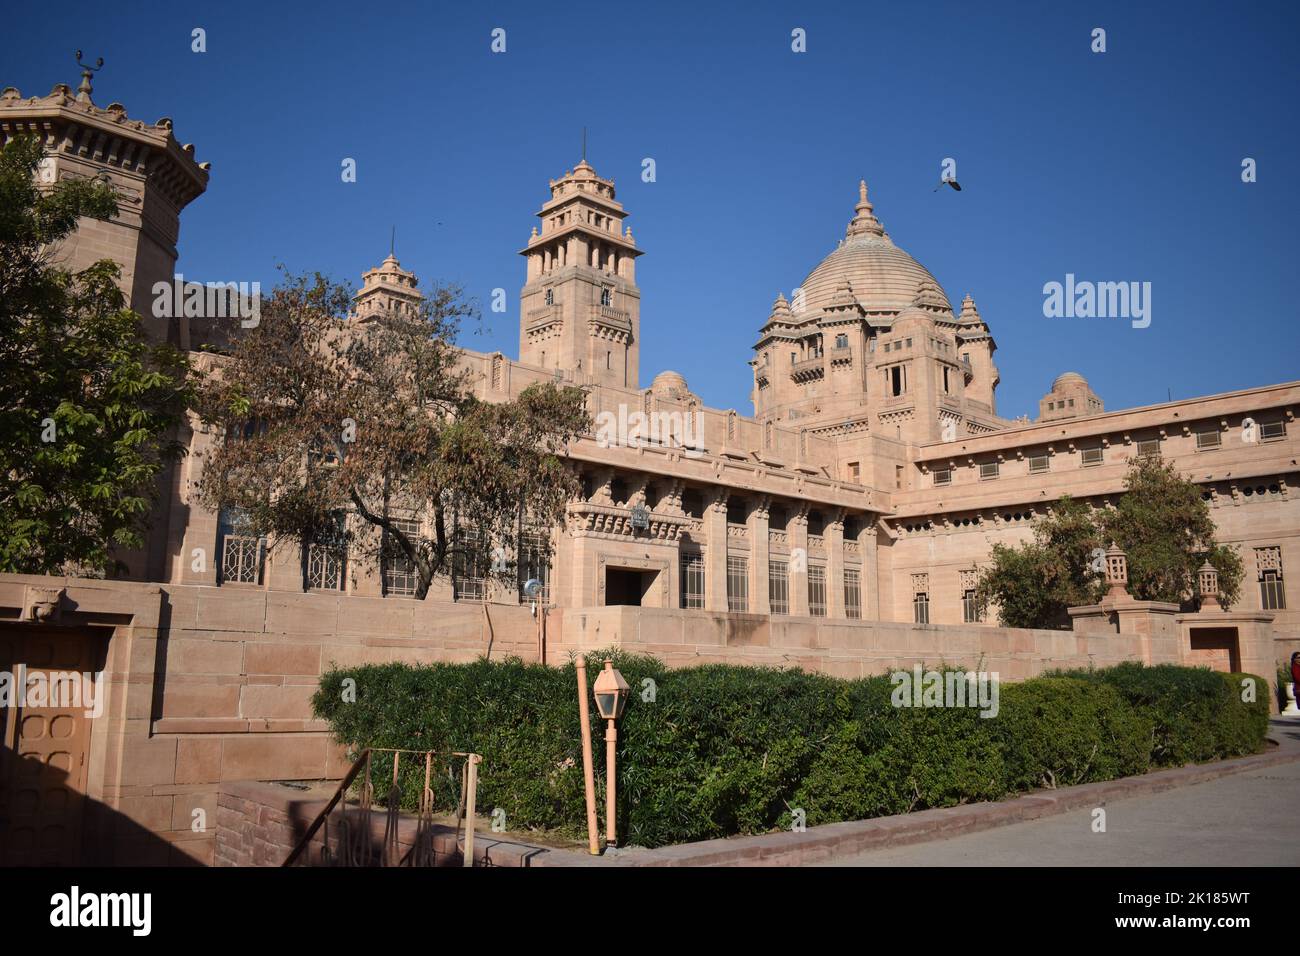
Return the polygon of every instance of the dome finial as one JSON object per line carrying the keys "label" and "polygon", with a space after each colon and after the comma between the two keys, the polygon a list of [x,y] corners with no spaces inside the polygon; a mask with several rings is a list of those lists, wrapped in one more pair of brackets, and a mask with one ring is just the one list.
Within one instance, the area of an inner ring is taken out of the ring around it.
{"label": "dome finial", "polygon": [[884,237],[884,228],[874,215],[873,206],[867,198],[867,186],[863,178],[859,185],[859,200],[855,207],[855,216],[848,226],[846,233],[846,237],[867,236]]}

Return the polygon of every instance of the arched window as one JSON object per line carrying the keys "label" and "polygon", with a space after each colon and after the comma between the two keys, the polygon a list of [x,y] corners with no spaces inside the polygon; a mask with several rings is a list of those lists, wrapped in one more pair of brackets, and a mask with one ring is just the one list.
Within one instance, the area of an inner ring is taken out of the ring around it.
{"label": "arched window", "polygon": [[611,306],[611,291],[607,288],[602,290],[600,304],[603,306]]}
{"label": "arched window", "polygon": [[549,306],[554,304],[554,293],[553,289],[548,288],[545,292],[545,304]]}

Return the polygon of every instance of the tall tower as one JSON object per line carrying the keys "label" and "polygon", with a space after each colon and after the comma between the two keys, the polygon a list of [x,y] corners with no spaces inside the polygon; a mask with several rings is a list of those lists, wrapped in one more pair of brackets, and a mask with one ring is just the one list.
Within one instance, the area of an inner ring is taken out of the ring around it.
{"label": "tall tower", "polygon": [[151,125],[130,118],[119,102],[100,109],[92,100],[92,68],[83,67],[81,84],[75,94],[66,84],[56,84],[48,96],[23,98],[12,86],[0,92],[0,146],[21,134],[38,137],[47,156],[38,175],[45,184],[67,179],[100,178],[116,192],[120,210],[112,221],[81,219],[76,232],[61,243],[56,255],[56,264],[75,272],[103,258],[114,259],[121,267],[120,283],[131,307],[142,316],[151,336],[189,347],[188,320],[160,318],[153,316],[154,283],[172,281],[176,261],[181,211],[207,188],[210,164],[195,162],[193,145],[179,143],[173,134],[171,119],[164,118]]}
{"label": "tall tower", "polygon": [[642,253],[636,247],[621,204],[615,200],[614,181],[600,178],[584,158],[573,170],[550,182],[551,198],[540,208],[541,231],[535,226],[527,246],[519,253],[527,258],[527,280],[521,291],[520,356],[521,363],[568,372],[576,381],[634,388],[638,387],[640,291],[635,283],[635,258]]}

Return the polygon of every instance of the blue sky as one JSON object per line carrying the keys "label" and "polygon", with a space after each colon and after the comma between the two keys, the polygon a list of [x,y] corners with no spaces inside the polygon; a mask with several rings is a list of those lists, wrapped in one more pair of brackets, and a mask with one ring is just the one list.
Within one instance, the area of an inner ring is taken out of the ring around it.
{"label": "blue sky", "polygon": [[[120,100],[133,118],[173,117],[177,136],[213,167],[209,190],[183,213],[179,270],[192,279],[273,283],[277,263],[353,281],[385,256],[394,225],[400,261],[427,281],[458,281],[486,307],[496,286],[508,290],[510,312],[491,314],[464,345],[516,355],[523,247],[550,180],[578,162],[582,127],[589,127],[589,161],[615,183],[641,249],[642,385],[663,368],[677,368],[709,405],[751,412],[749,350],[778,290],[787,295],[842,237],[862,176],[891,238],[931,270],[955,304],[970,291],[998,342],[999,412],[1030,415],[1058,372],[1077,369],[1113,409],[1300,378],[1294,294],[1300,197],[1291,165],[1299,157],[1297,3],[875,3],[566,3],[65,3],[56,21],[37,3],[10,8],[1,81],[31,96],[79,79],[72,51],[107,60],[95,86],[98,105]],[[1125,319],[1044,318],[1042,285],[1070,273],[1083,280],[1152,282],[1152,325],[1137,330]],[[934,191],[944,157],[954,157],[963,192]],[[492,28],[506,29],[507,53],[489,52]],[[357,183],[341,182],[342,158],[357,159]],[[1090,52],[1092,28],[1107,30],[1107,52]],[[1242,158],[1257,160],[1258,182],[1241,182]],[[207,53],[191,53],[192,28],[206,30]],[[642,158],[656,159],[657,182],[640,181]],[[806,29],[807,53],[792,53],[790,32]]]}

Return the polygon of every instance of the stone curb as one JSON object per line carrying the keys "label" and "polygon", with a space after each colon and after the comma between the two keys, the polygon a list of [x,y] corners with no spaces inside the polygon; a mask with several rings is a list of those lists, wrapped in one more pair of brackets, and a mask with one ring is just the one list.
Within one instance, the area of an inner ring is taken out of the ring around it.
{"label": "stone curb", "polygon": [[659,867],[668,866],[783,866],[816,865],[840,857],[876,849],[932,841],[1105,804],[1111,801],[1150,794],[1299,760],[1300,750],[1287,748],[1241,758],[1187,766],[1104,782],[1054,790],[1039,790],[1015,798],[815,827],[800,833],[787,832],[704,841],[649,850],[634,850],[615,858],[594,857],[568,851],[545,851],[527,862],[530,867],[571,866]]}

